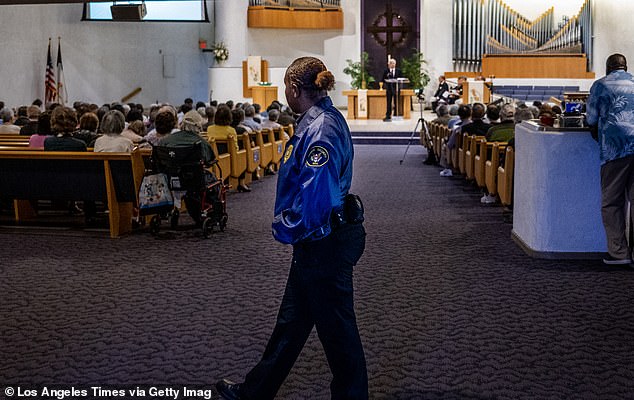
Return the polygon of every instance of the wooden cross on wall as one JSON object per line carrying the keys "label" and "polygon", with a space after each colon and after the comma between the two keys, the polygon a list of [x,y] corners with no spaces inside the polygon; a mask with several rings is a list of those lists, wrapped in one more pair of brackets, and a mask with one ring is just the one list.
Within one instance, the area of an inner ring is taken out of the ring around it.
{"label": "wooden cross on wall", "polygon": [[[371,27],[367,28],[367,32],[371,33],[377,43],[386,48],[386,56],[390,55],[394,56],[394,47],[399,44],[404,42],[407,34],[412,31],[411,26],[405,22],[403,18],[397,13],[393,11],[392,4],[391,2],[387,2],[385,12],[377,17]],[[380,36],[381,32],[385,34],[385,41]],[[395,34],[400,34],[400,38],[395,39]]]}

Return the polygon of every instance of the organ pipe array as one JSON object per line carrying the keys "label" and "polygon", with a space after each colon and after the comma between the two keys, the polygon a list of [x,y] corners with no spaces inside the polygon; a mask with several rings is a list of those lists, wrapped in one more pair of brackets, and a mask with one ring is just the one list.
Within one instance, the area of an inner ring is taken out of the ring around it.
{"label": "organ pipe array", "polygon": [[578,13],[572,17],[564,17],[556,28],[553,6],[533,21],[527,19],[500,0],[453,0],[453,62],[455,71],[481,71],[482,54],[541,54],[586,53],[588,66],[592,64],[592,23],[591,0],[585,0]]}

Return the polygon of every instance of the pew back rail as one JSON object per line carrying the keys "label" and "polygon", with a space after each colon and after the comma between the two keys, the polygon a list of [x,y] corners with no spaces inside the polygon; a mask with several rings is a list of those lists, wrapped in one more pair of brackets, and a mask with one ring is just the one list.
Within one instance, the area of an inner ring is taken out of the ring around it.
{"label": "pew back rail", "polygon": [[15,218],[18,223],[35,217],[35,213],[31,207],[30,200],[46,199],[51,200],[96,200],[106,202],[109,210],[110,237],[115,238],[131,231],[133,208],[137,203],[138,192],[144,172],[143,160],[140,152],[126,153],[58,152],[28,151],[1,151],[0,156],[0,196],[14,200]]}

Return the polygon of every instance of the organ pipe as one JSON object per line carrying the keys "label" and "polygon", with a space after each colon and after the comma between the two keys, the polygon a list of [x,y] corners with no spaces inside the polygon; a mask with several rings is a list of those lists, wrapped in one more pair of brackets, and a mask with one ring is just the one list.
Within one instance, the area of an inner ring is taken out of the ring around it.
{"label": "organ pipe", "polygon": [[567,20],[563,20],[559,27],[555,27],[554,7],[551,7],[533,21],[527,19],[500,0],[453,0],[453,54],[454,70],[459,71],[480,70],[482,54],[576,53],[581,51],[587,55],[589,67],[592,62],[592,14],[591,0],[585,0],[578,14]]}

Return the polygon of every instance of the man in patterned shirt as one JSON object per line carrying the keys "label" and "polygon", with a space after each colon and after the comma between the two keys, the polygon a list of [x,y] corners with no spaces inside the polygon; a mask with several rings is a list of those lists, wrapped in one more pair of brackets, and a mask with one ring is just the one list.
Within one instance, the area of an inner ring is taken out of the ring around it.
{"label": "man in patterned shirt", "polygon": [[608,255],[603,260],[605,264],[631,264],[631,251],[627,244],[625,231],[626,221],[625,205],[627,200],[632,201],[634,196],[634,78],[627,70],[626,58],[620,54],[614,54],[608,57],[606,64],[606,76],[598,80],[592,85],[587,105],[587,121],[590,126],[597,127],[600,152],[602,199],[602,217],[607,237]]}

